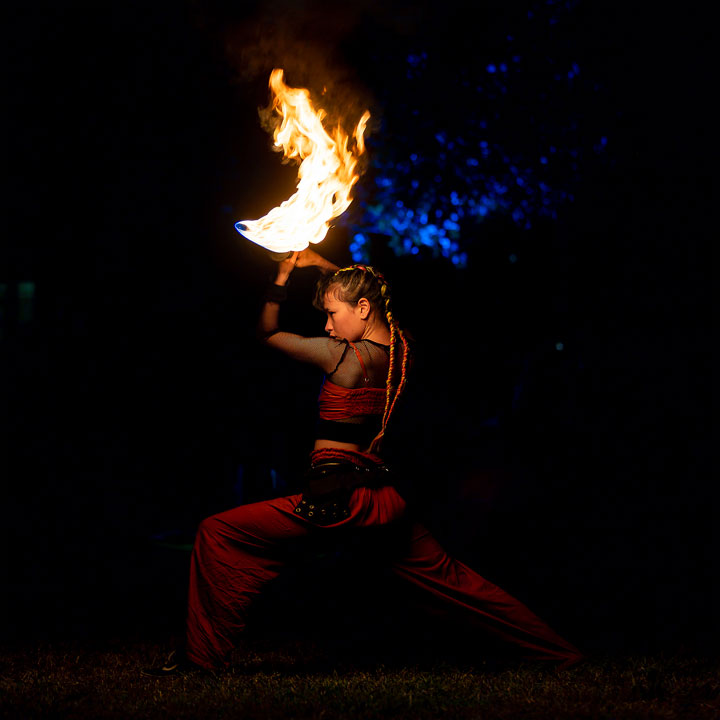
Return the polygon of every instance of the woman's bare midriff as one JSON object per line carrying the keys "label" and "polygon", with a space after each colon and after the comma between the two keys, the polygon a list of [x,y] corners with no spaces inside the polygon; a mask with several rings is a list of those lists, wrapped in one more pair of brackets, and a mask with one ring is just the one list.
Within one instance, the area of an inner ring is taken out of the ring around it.
{"label": "woman's bare midriff", "polygon": [[314,450],[323,449],[336,449],[345,450],[353,452],[361,452],[363,451],[358,444],[322,439],[316,439],[314,446]]}

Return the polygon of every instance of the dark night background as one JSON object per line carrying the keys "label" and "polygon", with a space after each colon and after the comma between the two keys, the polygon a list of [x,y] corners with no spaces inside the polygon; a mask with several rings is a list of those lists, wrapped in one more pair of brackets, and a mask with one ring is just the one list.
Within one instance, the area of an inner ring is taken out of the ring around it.
{"label": "dark night background", "polygon": [[[462,127],[462,108],[437,106],[448,93],[437,67],[480,74],[495,46],[527,11],[554,3],[488,3],[470,13],[463,3],[359,3],[314,24],[321,3],[287,4],[304,23],[267,22],[269,4],[198,2],[28,5],[6,11],[9,193],[0,266],[3,405],[3,562],[4,630],[12,640],[154,636],[176,632],[182,619],[188,554],[182,548],[203,516],[293,489],[311,441],[317,373],[274,356],[253,341],[258,300],[273,268],[269,259],[232,229],[235,220],[258,217],[291,193],[295,176],[271,151],[255,109],[267,103],[267,76],[274,63],[286,61],[289,84],[338,79],[386,123],[375,127],[375,147],[400,146],[422,125],[413,121],[399,130],[407,53],[426,50],[436,62],[427,87],[427,112]],[[571,201],[527,231],[500,217],[477,226],[464,269],[427,255],[395,257],[375,235],[370,257],[395,281],[398,313],[418,341],[417,373],[394,444],[404,462],[403,485],[413,494],[418,513],[451,552],[523,600],[577,645],[592,652],[711,651],[717,636],[716,549],[712,528],[715,489],[710,470],[709,210],[711,179],[710,137],[704,126],[707,17],[616,3],[576,3],[565,16],[573,47],[560,47],[601,90],[568,100],[585,125],[597,124],[609,139],[607,156],[585,155]],[[298,631],[292,618],[331,607],[299,578],[265,603],[265,613],[283,618],[278,632]],[[381,577],[346,614],[336,607],[338,625],[368,627],[389,613],[396,587]],[[321,332],[323,319],[307,303],[314,277],[294,277],[286,326],[307,333]],[[350,228],[339,225],[321,247],[336,263],[349,263]],[[262,45],[264,31],[288,41],[249,60],[243,49]]]}

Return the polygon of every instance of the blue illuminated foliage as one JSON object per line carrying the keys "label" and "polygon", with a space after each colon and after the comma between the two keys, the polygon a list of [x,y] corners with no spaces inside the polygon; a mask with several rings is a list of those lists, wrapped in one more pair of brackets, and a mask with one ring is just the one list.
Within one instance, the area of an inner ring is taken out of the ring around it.
{"label": "blue illuminated foliage", "polygon": [[[574,1],[546,0],[535,5],[527,17],[516,18],[514,27],[504,27],[501,42],[491,43],[485,55],[474,42],[448,62],[448,48],[428,39],[425,47],[400,50],[396,60],[404,65],[406,81],[390,88],[381,99],[384,114],[381,128],[367,140],[372,165],[358,188],[359,211],[348,216],[352,227],[351,253],[356,261],[369,261],[371,234],[383,235],[395,253],[446,258],[458,267],[466,266],[473,244],[483,239],[478,229],[492,216],[507,216],[519,229],[528,230],[541,218],[555,219],[563,206],[573,200],[574,189],[594,153],[604,153],[608,145],[607,133],[580,122],[580,109],[597,86],[584,83],[580,59],[569,55],[568,46]],[[381,58],[377,65],[386,69],[394,58]]]}

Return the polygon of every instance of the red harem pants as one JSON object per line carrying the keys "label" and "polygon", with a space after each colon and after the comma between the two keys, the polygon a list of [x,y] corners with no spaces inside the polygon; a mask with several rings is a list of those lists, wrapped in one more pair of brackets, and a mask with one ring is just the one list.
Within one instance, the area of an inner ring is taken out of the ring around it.
{"label": "red harem pants", "polygon": [[283,548],[288,544],[313,534],[331,536],[342,527],[368,533],[368,528],[406,528],[395,555],[389,554],[388,561],[395,573],[457,608],[470,612],[483,628],[518,648],[524,658],[570,664],[581,657],[580,653],[519,601],[446,553],[428,531],[419,524],[405,521],[406,503],[392,486],[377,488],[355,488],[350,499],[350,516],[335,525],[315,526],[293,512],[301,497],[297,495],[241,506],[205,519],[199,526],[191,559],[187,632],[187,654],[190,660],[206,668],[224,666],[238,635],[244,628],[248,607],[267,583],[277,577],[285,564]]}

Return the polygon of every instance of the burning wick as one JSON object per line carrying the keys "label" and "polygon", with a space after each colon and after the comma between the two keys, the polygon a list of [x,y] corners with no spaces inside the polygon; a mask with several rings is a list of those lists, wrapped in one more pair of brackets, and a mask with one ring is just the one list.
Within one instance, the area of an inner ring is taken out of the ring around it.
{"label": "burning wick", "polygon": [[349,135],[338,125],[329,135],[322,122],[327,115],[322,109],[314,110],[308,89],[289,87],[283,82],[283,69],[274,69],[271,74],[269,84],[273,94],[272,108],[280,118],[274,133],[274,147],[283,152],[283,157],[299,162],[297,192],[259,220],[245,220],[235,223],[235,229],[246,238],[268,249],[275,260],[280,261],[295,251],[300,251],[325,238],[332,220],[342,214],[352,202],[350,195],[352,187],[359,178],[356,168],[358,159],[365,149],[363,135],[371,113],[366,110],[353,132],[354,148],[349,148]]}

